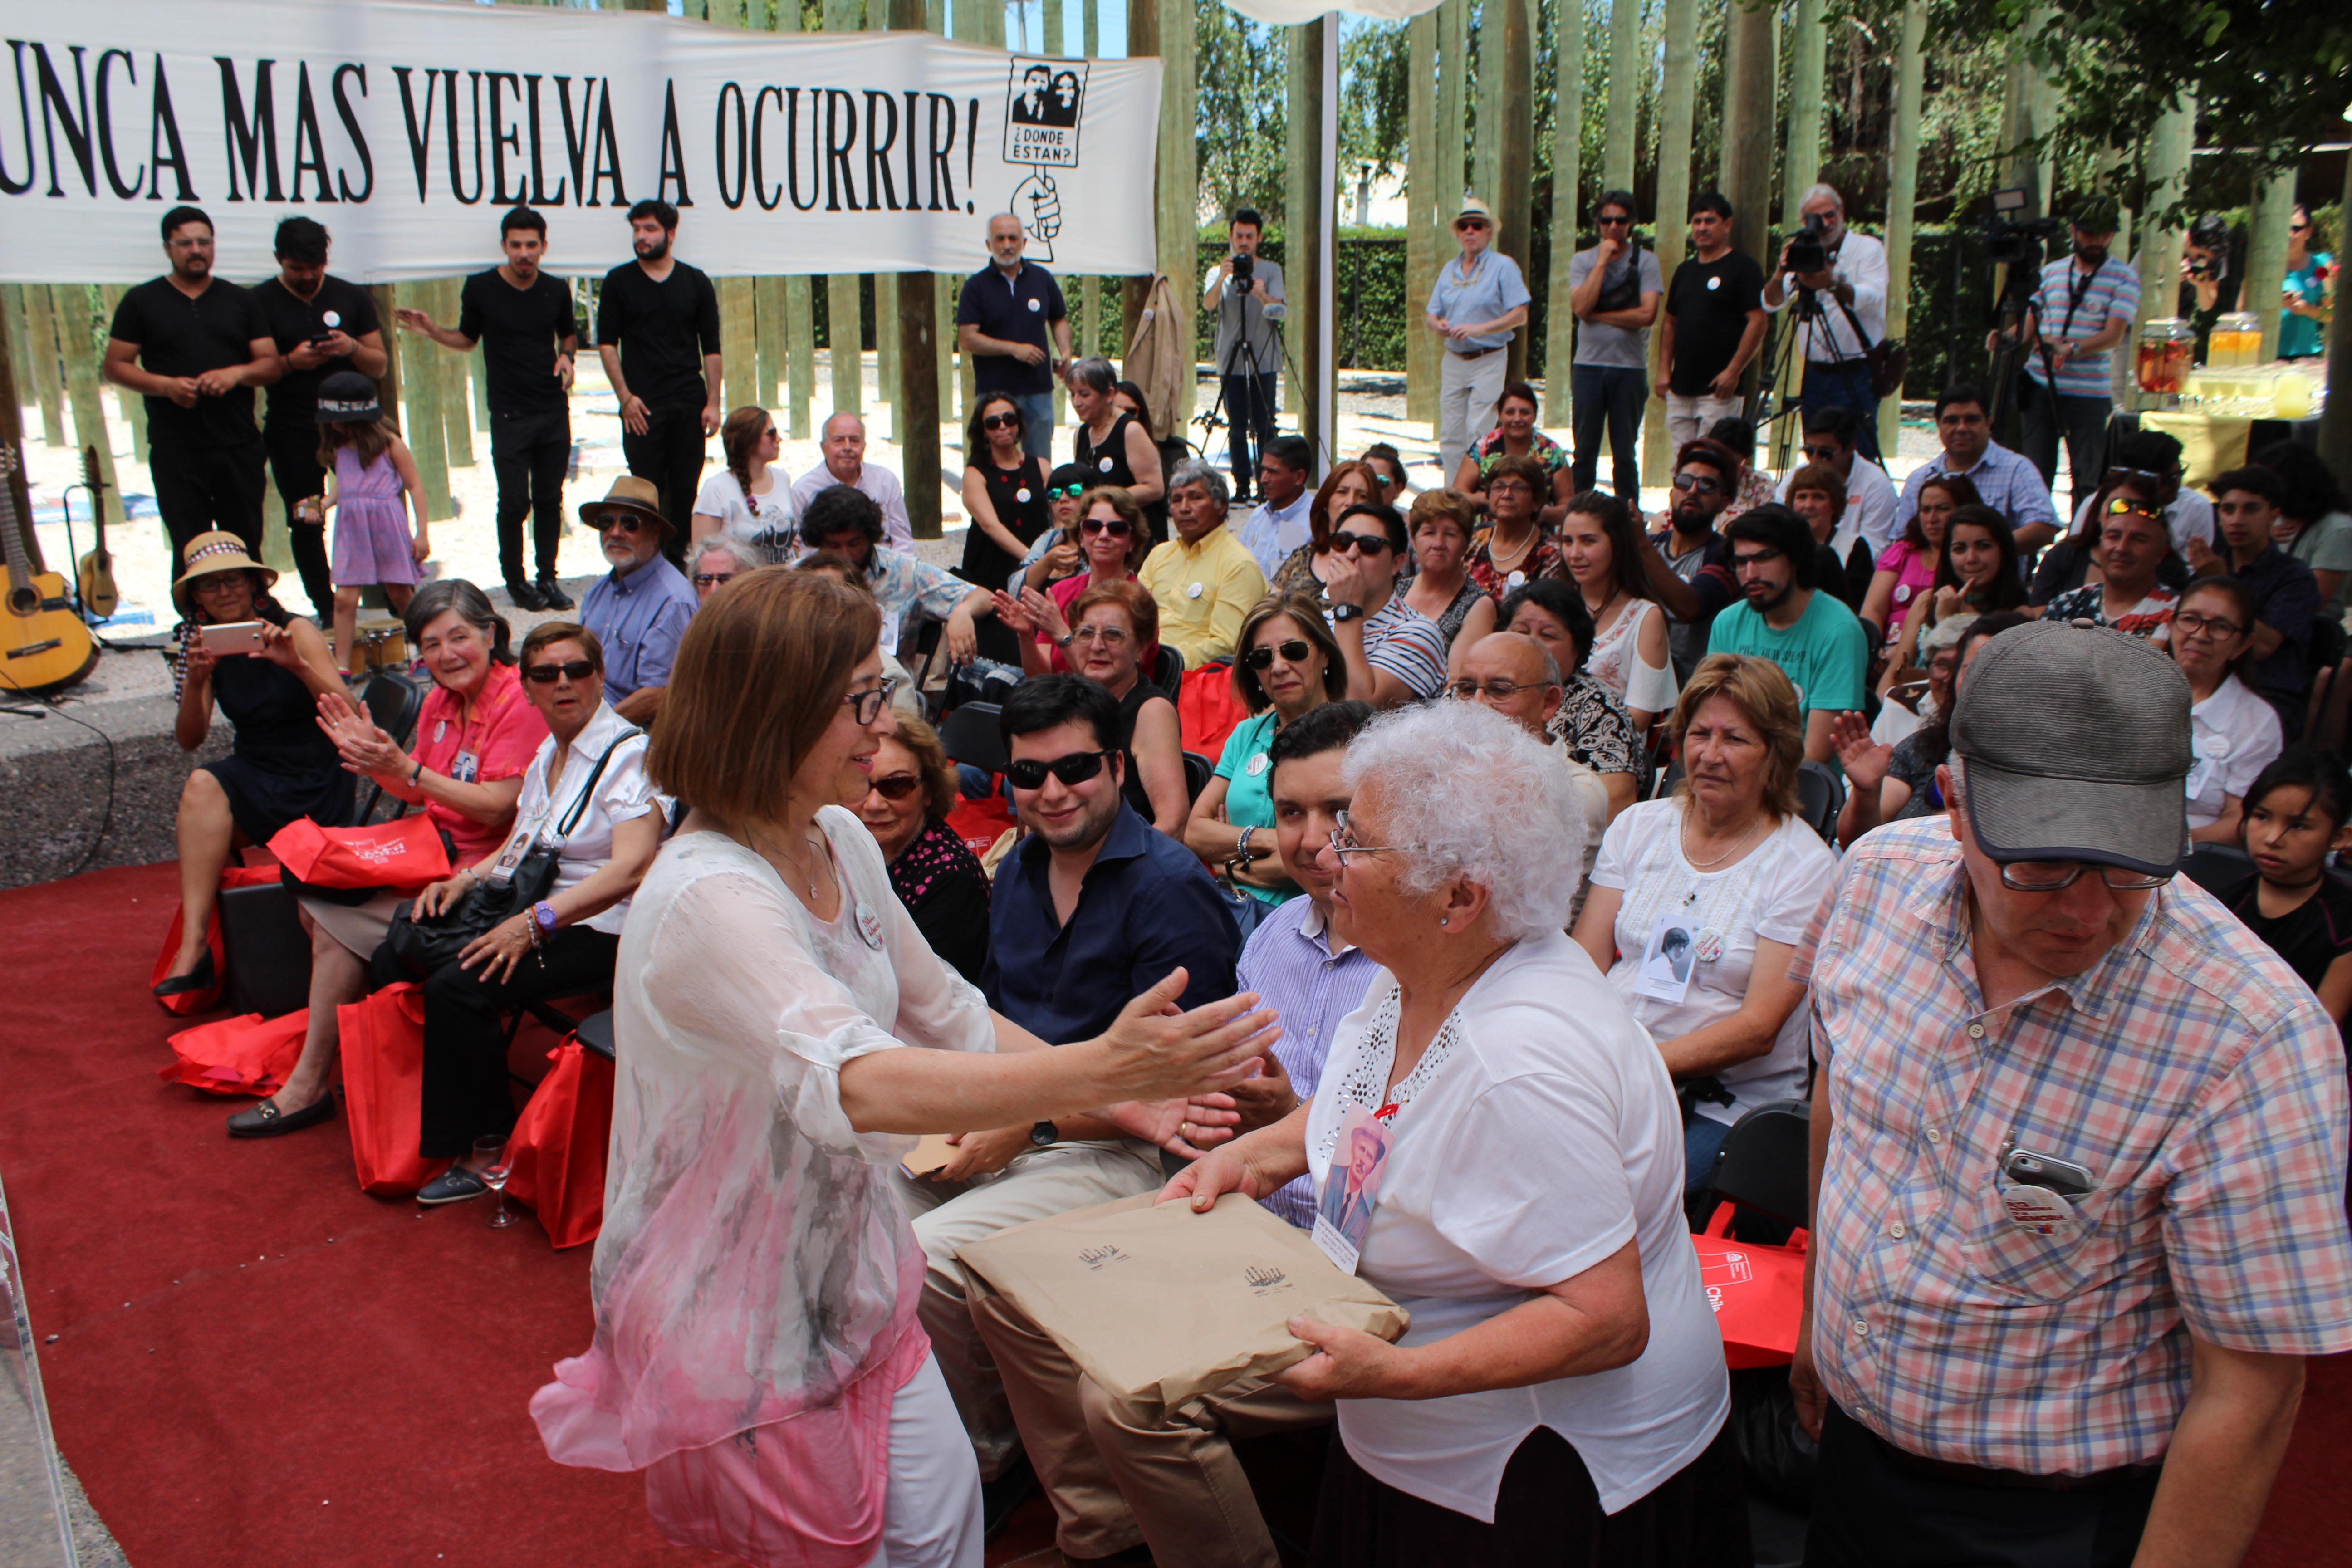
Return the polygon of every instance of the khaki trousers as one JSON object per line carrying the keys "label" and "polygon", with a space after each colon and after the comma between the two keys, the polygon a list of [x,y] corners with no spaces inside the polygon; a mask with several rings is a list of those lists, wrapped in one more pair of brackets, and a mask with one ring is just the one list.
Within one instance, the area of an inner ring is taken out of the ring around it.
{"label": "khaki trousers", "polygon": [[908,1177],[902,1168],[893,1173],[894,1184],[929,1262],[919,1316],[932,1342],[934,1354],[970,1436],[983,1480],[995,1480],[1018,1455],[1022,1442],[994,1364],[975,1329],[966,1299],[971,1276],[955,1255],[956,1247],[1010,1227],[1087,1206],[1157,1191],[1165,1182],[1154,1145],[1132,1139],[1059,1144],[1023,1153],[1001,1172],[963,1184],[943,1183]]}
{"label": "khaki trousers", "polygon": [[1172,1411],[1129,1402],[1087,1378],[1027,1316],[981,1282],[970,1300],[972,1318],[991,1352],[1030,1458],[1057,1514],[1057,1545],[1071,1557],[1099,1559],[1146,1542],[1159,1568],[1280,1568],[1277,1552],[1232,1446],[1232,1440],[1326,1425],[1336,1417],[1333,1405],[1304,1402],[1270,1380],[1246,1379],[1209,1398],[1190,1401]]}

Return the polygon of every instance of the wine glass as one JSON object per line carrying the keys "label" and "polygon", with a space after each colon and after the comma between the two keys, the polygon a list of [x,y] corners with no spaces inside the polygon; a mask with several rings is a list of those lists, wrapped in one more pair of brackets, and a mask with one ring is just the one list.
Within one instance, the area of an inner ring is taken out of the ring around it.
{"label": "wine glass", "polygon": [[470,1162],[471,1167],[498,1195],[497,1206],[484,1223],[490,1228],[501,1228],[516,1225],[519,1219],[505,1207],[504,1191],[511,1168],[511,1157],[507,1138],[501,1135],[478,1137],[473,1143]]}

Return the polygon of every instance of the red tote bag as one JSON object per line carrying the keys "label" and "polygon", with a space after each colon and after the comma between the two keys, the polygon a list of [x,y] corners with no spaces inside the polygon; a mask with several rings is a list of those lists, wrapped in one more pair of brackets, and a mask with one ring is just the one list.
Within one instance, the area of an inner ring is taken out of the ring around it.
{"label": "red tote bag", "polygon": [[[156,998],[159,1005],[175,1016],[189,1016],[209,1011],[218,1005],[223,984]],[[180,944],[184,927],[184,911],[177,907],[151,973],[150,987],[165,980]],[[224,869],[219,885],[223,889],[279,881],[280,872],[275,864],[263,868],[232,866]],[[225,983],[226,958],[216,908],[207,923],[207,942],[216,980]]]}
{"label": "red tote bag", "polygon": [[441,836],[427,815],[421,813],[385,823],[347,827],[326,827],[304,816],[289,823],[269,840],[268,848],[298,880],[320,888],[351,889],[388,888],[408,893],[450,875],[452,870]]}
{"label": "red tote bag", "polygon": [[1010,805],[1000,794],[992,793],[983,800],[960,799],[946,819],[949,828],[957,833],[976,858],[984,858],[1001,836],[1015,824]]}
{"label": "red tote bag", "polygon": [[601,1227],[614,1080],[614,1064],[602,1056],[586,1050],[573,1038],[549,1054],[555,1066],[537,1087],[510,1135],[511,1169],[507,1192],[536,1212],[554,1247],[561,1249],[594,1240]]}
{"label": "red tote bag", "polygon": [[337,1010],[347,1114],[358,1182],[363,1191],[394,1197],[411,1194],[447,1166],[448,1161],[420,1156],[422,1050],[424,1015],[420,985],[403,982]]}
{"label": "red tote bag", "polygon": [[1187,668],[1181,675],[1176,701],[1182,749],[1204,755],[1213,763],[1221,758],[1225,742],[1234,729],[1252,715],[1234,689],[1231,667],[1222,664],[1213,664],[1198,668]]}
{"label": "red tote bag", "polygon": [[1802,1289],[1807,1232],[1797,1230],[1787,1246],[1755,1245],[1725,1237],[1735,1206],[1728,1202],[1719,1205],[1704,1233],[1692,1237],[1699,1258],[1703,1284],[1723,1336],[1727,1367],[1735,1369],[1784,1364],[1792,1360],[1803,1308]]}
{"label": "red tote bag", "polygon": [[299,1059],[307,1030],[308,1009],[265,1021],[257,1013],[204,1024],[171,1036],[169,1041],[176,1059],[158,1071],[159,1078],[215,1094],[267,1096],[278,1090]]}

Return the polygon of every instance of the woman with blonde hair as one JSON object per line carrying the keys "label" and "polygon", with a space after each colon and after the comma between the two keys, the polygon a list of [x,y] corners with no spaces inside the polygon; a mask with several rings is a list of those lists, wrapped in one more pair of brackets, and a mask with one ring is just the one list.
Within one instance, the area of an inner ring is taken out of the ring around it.
{"label": "woman with blonde hair", "polygon": [[1787,978],[1790,961],[1835,874],[1835,858],[1800,815],[1796,782],[1803,757],[1805,725],[1796,689],[1777,664],[1753,655],[1713,654],[1700,663],[1676,701],[1670,730],[1687,773],[1671,798],[1636,804],[1616,817],[1605,834],[1574,936],[1654,1041],[1685,1100],[1685,1189],[1699,1190],[1733,1121],[1754,1105],[1802,1093],[1807,1032],[1802,985]]}
{"label": "woman with blonde hair", "polygon": [[652,1518],[668,1537],[772,1568],[974,1568],[981,1559],[982,1501],[974,1452],[916,1319],[926,1262],[888,1176],[919,1131],[1080,1114],[1117,1103],[1213,1091],[1241,1079],[1268,1047],[1265,1015],[1245,994],[1177,1016],[1162,1013],[1188,983],[1181,966],[1142,994],[1102,1037],[1054,1048],[999,1016],[932,951],[895,894],[874,836],[837,802],[871,781],[880,737],[893,729],[873,602],[821,575],[766,568],[733,584],[695,616],[682,641],[647,767],[661,789],[694,805],[635,891],[614,981],[614,1033],[626,1068],[616,1087],[604,1225],[592,1273],[595,1341],[531,1402],[544,1444],[558,1463],[645,1474]]}

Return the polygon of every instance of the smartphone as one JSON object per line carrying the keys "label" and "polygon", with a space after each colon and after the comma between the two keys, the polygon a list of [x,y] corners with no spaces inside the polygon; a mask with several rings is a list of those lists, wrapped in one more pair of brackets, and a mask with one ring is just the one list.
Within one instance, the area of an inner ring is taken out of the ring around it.
{"label": "smartphone", "polygon": [[2086,1196],[2095,1189],[2095,1181],[2087,1168],[2064,1160],[2022,1149],[2012,1149],[2001,1160],[2002,1173],[2011,1181],[2019,1184],[2040,1185],[2070,1199]]}
{"label": "smartphone", "polygon": [[201,641],[207,651],[217,657],[247,654],[257,651],[261,647],[263,621],[252,620],[205,626],[201,628]]}

